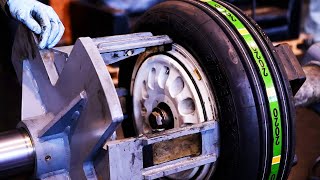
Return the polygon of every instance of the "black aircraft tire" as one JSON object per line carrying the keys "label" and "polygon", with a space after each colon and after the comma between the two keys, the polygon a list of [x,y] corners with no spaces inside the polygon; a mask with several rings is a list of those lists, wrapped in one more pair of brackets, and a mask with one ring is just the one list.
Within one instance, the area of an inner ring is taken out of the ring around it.
{"label": "black aircraft tire", "polygon": [[[287,179],[292,163],[294,154],[294,110],[291,100],[291,91],[286,76],[283,72],[283,68],[272,45],[256,24],[237,9],[225,2],[217,1],[204,2],[188,0],[172,0],[159,4],[144,14],[135,27],[135,32],[151,32],[155,35],[168,35],[176,43],[182,46],[195,57],[209,80],[217,101],[219,114],[220,142],[220,154],[216,165],[216,169],[211,178],[220,180],[237,179],[243,180],[270,179]],[[130,82],[134,64],[132,60],[123,62],[120,67],[119,80],[119,86],[130,90]],[[132,123],[130,118],[123,123],[126,136],[132,136]],[[132,113],[129,101],[126,113]]]}

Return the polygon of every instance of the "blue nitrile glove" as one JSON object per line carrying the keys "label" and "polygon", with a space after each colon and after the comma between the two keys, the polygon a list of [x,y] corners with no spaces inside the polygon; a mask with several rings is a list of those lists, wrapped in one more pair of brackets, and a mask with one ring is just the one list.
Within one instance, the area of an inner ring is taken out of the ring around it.
{"label": "blue nitrile glove", "polygon": [[16,19],[20,21],[36,34],[40,34],[40,40],[39,47],[42,49],[47,48],[51,48],[56,45],[61,38],[64,32],[64,27],[58,16],[52,8],[35,0],[8,0],[7,3],[10,12],[12,16]]}

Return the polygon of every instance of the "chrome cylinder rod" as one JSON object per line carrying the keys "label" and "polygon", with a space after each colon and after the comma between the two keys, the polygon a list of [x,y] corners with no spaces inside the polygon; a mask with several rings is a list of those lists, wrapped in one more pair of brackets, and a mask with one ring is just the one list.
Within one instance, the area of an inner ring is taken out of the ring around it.
{"label": "chrome cylinder rod", "polygon": [[[35,159],[35,152],[30,138],[26,132],[22,130],[12,130],[14,131],[9,131],[1,133],[0,134],[0,173],[7,171],[13,170],[18,169],[16,170],[22,171],[26,169],[28,169],[33,166]],[[16,172],[14,173],[18,173],[20,172]]]}

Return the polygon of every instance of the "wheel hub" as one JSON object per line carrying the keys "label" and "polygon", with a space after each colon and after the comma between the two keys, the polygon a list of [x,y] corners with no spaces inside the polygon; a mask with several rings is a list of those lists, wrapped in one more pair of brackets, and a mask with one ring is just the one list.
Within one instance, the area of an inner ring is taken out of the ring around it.
{"label": "wheel hub", "polygon": [[[131,88],[131,93],[133,97],[134,120],[138,134],[144,134],[153,133],[170,129],[182,127],[192,124],[196,124],[211,120],[216,119],[217,115],[217,110],[213,94],[207,79],[196,60],[185,49],[178,45],[174,44],[172,50],[163,54],[156,54],[146,58],[142,55],[138,60],[133,73]],[[188,179],[196,177],[205,177],[211,170],[212,165],[206,165],[171,175],[166,177],[174,179]]]}
{"label": "wheel hub", "polygon": [[174,127],[173,120],[173,116],[169,106],[164,103],[160,103],[156,108],[154,108],[152,112],[149,116],[149,123],[152,129],[156,132],[157,132],[173,128]]}

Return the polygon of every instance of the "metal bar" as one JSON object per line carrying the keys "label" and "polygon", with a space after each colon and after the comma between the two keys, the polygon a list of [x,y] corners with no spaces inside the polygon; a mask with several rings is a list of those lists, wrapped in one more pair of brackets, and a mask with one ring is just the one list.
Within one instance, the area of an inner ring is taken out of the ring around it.
{"label": "metal bar", "polygon": [[110,52],[126,50],[142,48],[157,46],[161,45],[168,44],[172,43],[172,40],[166,35],[160,35],[158,36],[154,36],[138,37],[140,36],[130,39],[120,39],[116,41],[102,42],[97,45],[98,49],[100,53],[106,53]]}
{"label": "metal bar", "polygon": [[169,140],[180,137],[206,131],[213,130],[217,128],[217,124],[216,121],[206,121],[208,122],[203,122],[203,123],[185,127],[177,129],[173,129],[162,132],[155,134],[150,135],[146,135],[146,137],[142,139],[144,145],[154,144],[155,143]]}
{"label": "metal bar", "polygon": [[[150,135],[143,135],[136,138],[129,138],[121,140],[110,141],[106,142],[105,146],[103,147],[107,154],[107,161],[109,165],[106,170],[109,174],[109,179],[154,179],[196,167],[215,162],[219,153],[217,147],[218,139],[214,138],[218,132],[217,121],[210,121],[177,129],[166,130],[166,131]],[[155,165],[143,169],[143,160],[145,157],[143,151],[143,147],[152,144],[170,140],[197,133],[201,133],[202,138],[201,153],[200,155],[195,157],[189,156]],[[123,169],[128,169],[128,173],[123,173]]]}
{"label": "metal bar", "polygon": [[206,155],[204,156],[200,156],[192,158],[186,158],[186,160],[180,161],[176,163],[171,164],[159,165],[153,167],[149,169],[148,168],[142,173],[144,178],[150,180],[166,176],[183,171],[190,169],[207,164],[211,163],[216,161],[217,158],[216,155]]}
{"label": "metal bar", "polygon": [[[145,52],[146,48],[150,47],[159,46],[172,43],[172,39],[166,35],[162,35],[154,36],[149,31],[144,33],[137,33],[122,35],[102,37],[100,38],[93,38],[92,40],[97,48],[103,59],[106,65],[112,64],[120,61],[129,57],[137,55]],[[53,49],[54,54],[55,52],[55,57],[61,56],[67,56],[64,58],[59,58],[65,60],[70,54],[74,46],[65,46],[63,47],[58,47]],[[62,69],[60,65],[56,66]]]}
{"label": "metal bar", "polygon": [[109,36],[96,38],[92,38],[93,42],[97,45],[101,43],[109,42],[114,41],[120,41],[138,38],[145,37],[151,37],[154,35],[150,32],[143,32],[141,33],[136,33],[120,35]]}
{"label": "metal bar", "polygon": [[[35,152],[30,138],[27,134],[27,133],[22,130],[12,130],[14,131],[9,131],[1,133],[0,136],[0,172],[7,171],[12,169],[16,169],[16,168],[22,171],[23,170],[29,167],[33,166],[35,159]],[[19,171],[14,171],[15,174],[19,173]]]}

